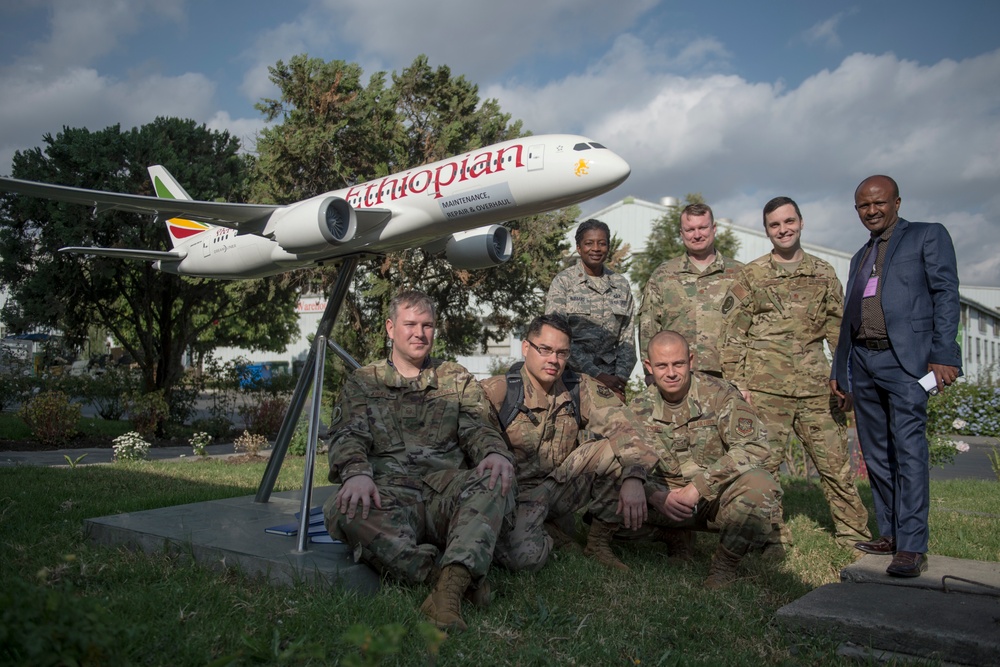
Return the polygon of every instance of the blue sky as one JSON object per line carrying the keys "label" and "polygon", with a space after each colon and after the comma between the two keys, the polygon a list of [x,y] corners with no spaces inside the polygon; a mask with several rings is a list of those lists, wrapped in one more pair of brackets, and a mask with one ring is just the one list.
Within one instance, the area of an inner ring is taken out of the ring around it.
{"label": "blue sky", "polygon": [[359,62],[367,73],[402,69],[420,53],[479,84],[482,97],[494,97],[531,132],[580,132],[604,143],[630,161],[633,176],[614,192],[584,206],[585,214],[629,194],[651,200],[700,191],[721,217],[757,227],[763,202],[781,193],[799,200],[806,222],[804,240],[850,252],[859,247],[866,235],[851,208],[855,184],[870,173],[888,173],[900,181],[905,218],[946,222],[958,248],[963,283],[1000,286],[1000,5],[986,0],[856,2],[678,2],[582,0],[508,0],[505,4],[475,0],[318,0],[186,2],[182,0],[8,0],[0,6],[0,173],[9,173],[13,151],[41,144],[42,135],[69,126],[141,125],[160,115],[186,116],[242,137],[249,148],[263,123],[252,104],[272,93],[266,66],[298,54]]}

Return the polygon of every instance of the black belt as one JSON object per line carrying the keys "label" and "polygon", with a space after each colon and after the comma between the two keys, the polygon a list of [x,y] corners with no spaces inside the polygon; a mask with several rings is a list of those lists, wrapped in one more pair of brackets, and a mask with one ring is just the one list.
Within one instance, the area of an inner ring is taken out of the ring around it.
{"label": "black belt", "polygon": [[881,351],[891,349],[891,342],[887,339],[855,339],[854,344],[861,347],[864,347],[870,350]]}

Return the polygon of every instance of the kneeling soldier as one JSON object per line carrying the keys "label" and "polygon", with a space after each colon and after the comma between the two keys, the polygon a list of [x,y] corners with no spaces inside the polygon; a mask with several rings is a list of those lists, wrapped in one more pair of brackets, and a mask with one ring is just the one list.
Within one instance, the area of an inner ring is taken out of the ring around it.
{"label": "kneeling soldier", "polygon": [[675,331],[662,331],[651,339],[643,364],[655,382],[632,401],[630,406],[639,418],[645,420],[651,439],[667,469],[666,489],[655,482],[648,483],[650,504],[657,511],[650,514],[649,524],[670,528],[685,528],[720,532],[720,540],[705,584],[706,588],[723,588],[735,580],[738,563],[749,550],[762,548],[781,519],[781,485],[763,468],[770,455],[765,433],[756,414],[734,386],[713,376],[692,371],[693,357],[685,338]]}

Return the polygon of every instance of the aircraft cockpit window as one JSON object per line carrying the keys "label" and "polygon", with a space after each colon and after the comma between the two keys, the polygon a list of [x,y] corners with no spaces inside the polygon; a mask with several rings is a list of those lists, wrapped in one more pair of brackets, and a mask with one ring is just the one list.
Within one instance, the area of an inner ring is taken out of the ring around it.
{"label": "aircraft cockpit window", "polygon": [[575,145],[574,144],[573,150],[575,151],[579,151],[588,150],[592,147],[586,143],[579,143]]}
{"label": "aircraft cockpit window", "polygon": [[596,142],[590,142],[590,146],[591,146],[596,149],[606,149],[606,147]]}

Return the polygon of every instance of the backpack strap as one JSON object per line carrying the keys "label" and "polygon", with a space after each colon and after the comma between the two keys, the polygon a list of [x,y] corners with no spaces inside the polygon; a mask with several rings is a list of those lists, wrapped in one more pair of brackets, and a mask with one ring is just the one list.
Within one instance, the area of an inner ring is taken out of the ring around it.
{"label": "backpack strap", "polygon": [[519,412],[524,412],[534,419],[523,403],[524,393],[523,381],[520,372],[523,362],[517,362],[510,367],[505,376],[506,382],[506,391],[504,401],[498,413],[501,428],[504,432]]}
{"label": "backpack strap", "polygon": [[582,418],[580,389],[581,379],[579,375],[567,367],[562,376],[562,381],[569,391],[571,398],[571,406],[577,423],[578,429],[582,429]]}
{"label": "backpack strap", "polygon": [[[511,366],[505,376],[506,382],[506,392],[503,403],[498,413],[501,429],[505,431],[515,418],[518,412],[522,412],[526,414],[533,424],[537,425],[537,419],[526,407],[523,402],[524,398],[523,380],[520,372],[524,362],[517,362]],[[578,428],[582,428],[582,422],[580,390],[580,376],[571,370],[567,368],[562,375],[562,380],[571,396],[571,409],[576,420]]]}

